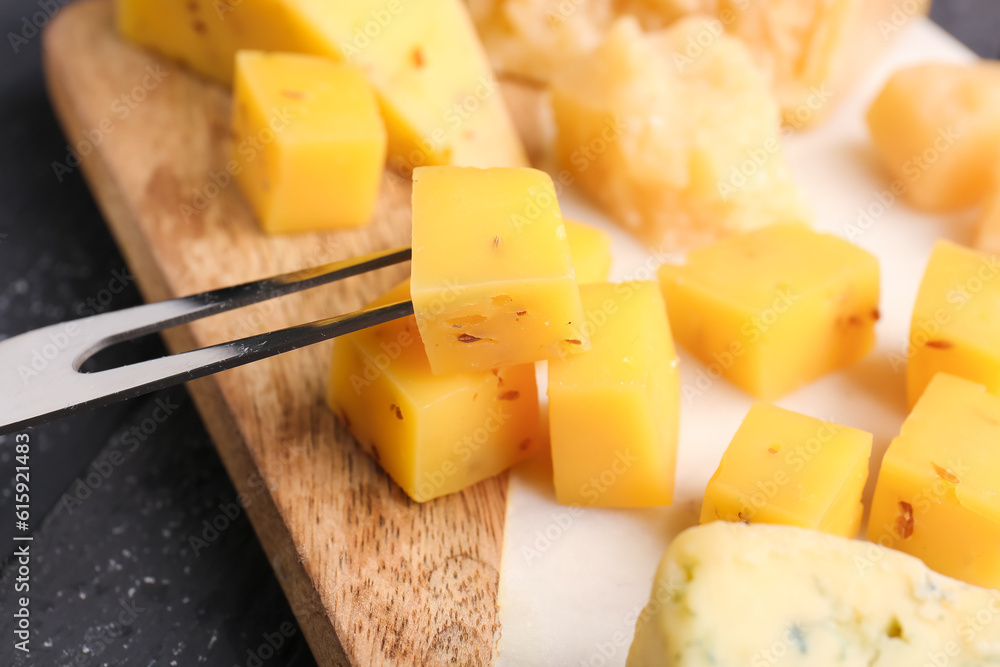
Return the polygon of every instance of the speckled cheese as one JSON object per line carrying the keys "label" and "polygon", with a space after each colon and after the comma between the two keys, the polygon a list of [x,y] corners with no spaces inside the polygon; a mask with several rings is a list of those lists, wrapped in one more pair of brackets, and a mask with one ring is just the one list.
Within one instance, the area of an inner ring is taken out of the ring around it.
{"label": "speckled cheese", "polygon": [[873,543],[852,540],[790,526],[715,522],[685,531],[674,540],[659,565],[650,602],[641,613],[627,663],[628,667],[768,667],[772,666],[823,667],[964,667],[1000,665],[1000,591],[976,587],[932,572],[917,559]]}

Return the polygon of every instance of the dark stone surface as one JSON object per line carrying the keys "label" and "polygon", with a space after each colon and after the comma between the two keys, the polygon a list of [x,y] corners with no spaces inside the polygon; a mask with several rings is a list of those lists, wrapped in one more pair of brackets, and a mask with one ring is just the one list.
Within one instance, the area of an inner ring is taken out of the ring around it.
{"label": "dark stone surface", "polygon": [[[315,664],[234,491],[184,389],[173,388],[130,403],[117,426],[116,435],[79,476],[37,529],[30,545],[32,638],[31,653],[27,656],[11,649],[14,618],[8,612],[0,616],[0,664],[25,665],[288,665],[303,666]],[[14,611],[13,587],[18,577],[11,564],[0,579],[0,608]]]}
{"label": "dark stone surface", "polygon": [[[0,576],[0,665],[315,665],[310,652],[245,514],[234,503],[236,494],[185,390],[178,388],[28,430],[31,441],[31,585],[32,651],[27,657],[12,649],[16,574],[5,568]],[[39,37],[31,37],[14,52],[8,33],[21,33],[24,18],[42,10],[36,0],[5,0],[0,6],[0,256],[0,338],[89,313],[127,307],[141,303],[134,283],[78,171],[58,178],[50,163],[65,160],[68,148],[48,103],[41,74]],[[14,437],[0,437],[0,559],[14,551]],[[116,348],[114,362],[124,363],[164,353],[158,338],[148,338]],[[226,526],[196,556],[187,536],[203,534],[205,520]],[[163,424],[150,419],[159,401],[177,404]],[[129,432],[136,426],[143,441]]]}
{"label": "dark stone surface", "polygon": [[[30,430],[32,511],[31,576],[32,652],[26,660],[12,649],[14,578],[8,568],[0,579],[0,664],[33,665],[310,665],[314,662],[243,511],[233,514],[235,492],[184,389],[174,389]],[[139,295],[79,173],[57,177],[50,163],[65,160],[67,147],[47,101],[42,79],[37,34],[15,48],[8,34],[18,34],[35,13],[66,0],[5,0],[0,6],[0,224],[0,338],[73,317],[85,309],[117,309],[140,303]],[[931,16],[984,57],[1000,56],[1000,4],[993,0],[937,0]],[[0,439],[0,557],[13,551],[13,436]],[[122,363],[163,353],[157,339],[146,339],[115,351]],[[196,556],[187,536],[202,533],[205,520],[228,525]],[[177,404],[163,423],[150,422],[158,401]],[[144,425],[157,427],[141,442],[129,431]],[[266,646],[268,638],[282,647],[272,654]]]}
{"label": "dark stone surface", "polygon": [[931,18],[983,58],[1000,58],[1000,4],[993,0],[935,0],[931,12]]}

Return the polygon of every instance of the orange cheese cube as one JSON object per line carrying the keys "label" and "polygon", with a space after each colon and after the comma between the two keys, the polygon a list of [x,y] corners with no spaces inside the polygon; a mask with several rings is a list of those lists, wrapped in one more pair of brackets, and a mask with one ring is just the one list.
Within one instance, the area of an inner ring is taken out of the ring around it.
{"label": "orange cheese cube", "polygon": [[412,298],[419,328],[431,366],[436,373],[455,373],[536,361],[588,348],[578,284],[553,183],[546,173],[527,168],[487,169],[448,167],[425,167],[415,171],[413,187],[413,221]]}
{"label": "orange cheese cube", "polygon": [[891,443],[883,459],[874,494],[867,538],[885,547],[895,548],[922,559],[928,566],[946,575],[985,587],[1000,589],[1000,398],[986,392],[981,385],[941,372],[934,377],[904,423],[900,433]]}
{"label": "orange cheese cube", "polygon": [[580,286],[588,321],[592,350],[549,361],[549,416],[555,487],[559,502],[569,504],[626,507],[669,505],[673,497],[679,417],[679,372],[663,301],[655,282],[631,282],[619,284],[597,283]]}
{"label": "orange cheese cube", "polygon": [[933,211],[950,210],[977,204],[993,189],[1000,155],[1000,63],[984,61],[972,65],[924,64],[906,68],[894,73],[867,112],[867,121],[875,148],[893,178],[898,189],[903,189],[910,202],[918,208]]}
{"label": "orange cheese cube", "polygon": [[386,135],[374,93],[361,70],[320,57],[294,54],[269,54],[242,50],[238,55],[233,110],[233,160],[240,166],[235,178],[252,205],[264,230],[271,233],[308,231],[361,226],[370,221],[377,200],[386,154]]}
{"label": "orange cheese cube", "polygon": [[[455,375],[433,375],[428,363],[413,315],[338,338],[334,344],[328,403],[361,445],[414,501],[422,502],[455,492],[501,472],[534,453],[541,440],[535,371],[533,364]],[[404,282],[370,305],[386,305],[408,299],[409,285]]]}
{"label": "orange cheese cube", "polygon": [[864,356],[874,345],[874,325],[879,316],[879,271],[877,259],[865,251],[835,236],[815,232],[802,225],[774,225],[690,252],[684,265],[663,265],[659,274],[676,340],[707,365],[710,376],[723,376],[757,398],[772,400]]}
{"label": "orange cheese cube", "polygon": [[766,403],[756,403],[751,408],[723,456],[719,466],[708,483],[701,511],[701,523],[719,520],[783,524],[815,529],[847,537],[854,537],[859,530],[863,513],[862,494],[866,482],[873,438],[871,434],[779,408]]}
{"label": "orange cheese cube", "polygon": [[909,407],[913,406],[936,374],[943,372],[962,377],[983,385],[992,393],[1000,396],[1000,263],[995,256],[975,251],[941,239],[936,244],[921,282],[911,320],[907,367],[907,399]]}

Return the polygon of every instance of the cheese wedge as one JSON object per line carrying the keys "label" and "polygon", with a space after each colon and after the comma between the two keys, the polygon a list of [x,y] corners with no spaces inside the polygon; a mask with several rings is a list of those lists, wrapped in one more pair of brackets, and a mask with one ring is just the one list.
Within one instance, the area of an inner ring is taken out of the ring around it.
{"label": "cheese wedge", "polygon": [[873,544],[787,526],[716,522],[682,532],[671,544],[657,570],[649,603],[638,616],[635,635],[627,661],[628,667],[971,667],[1000,664],[1000,591],[975,587],[932,572],[916,558]]}
{"label": "cheese wedge", "polygon": [[428,164],[454,164],[472,166],[524,166],[527,158],[466,9],[460,0],[353,0],[346,2],[323,0],[116,0],[118,29],[127,38],[140,45],[155,49],[213,78],[227,83],[232,80],[234,54],[241,49],[295,52],[325,56],[349,62],[363,69],[377,92],[388,134],[389,167],[407,176],[415,167]]}

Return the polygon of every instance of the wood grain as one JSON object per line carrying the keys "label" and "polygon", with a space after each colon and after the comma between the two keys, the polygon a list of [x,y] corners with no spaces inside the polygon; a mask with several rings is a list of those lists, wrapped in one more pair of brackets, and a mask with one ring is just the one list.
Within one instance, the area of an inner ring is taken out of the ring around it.
{"label": "wood grain", "polygon": [[[413,504],[361,450],[324,405],[331,343],[325,343],[200,380],[188,386],[286,593],[319,664],[485,664],[494,661],[498,635],[497,595],[506,488],[505,476],[489,480],[463,492],[427,504]],[[110,0],[82,0],[64,8],[45,31],[45,69],[52,101],[69,141],[81,155],[81,167],[146,299],[153,302],[409,243],[409,182],[386,175],[375,220],[363,231],[272,237],[262,236],[237,186],[220,177],[229,158],[229,92],[160,58],[124,43],[114,32]],[[405,265],[210,318],[164,333],[169,348],[175,352],[353,310],[401,278]]]}

